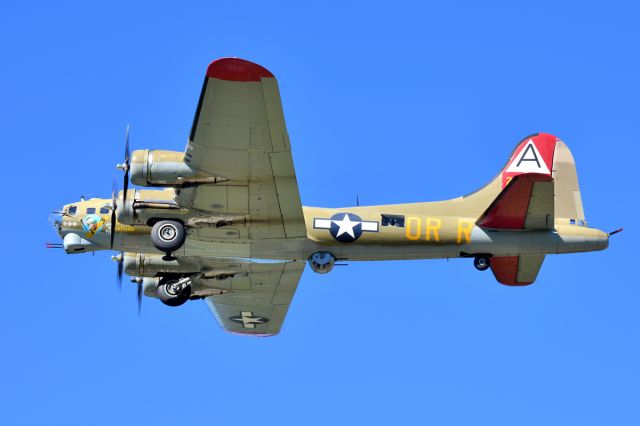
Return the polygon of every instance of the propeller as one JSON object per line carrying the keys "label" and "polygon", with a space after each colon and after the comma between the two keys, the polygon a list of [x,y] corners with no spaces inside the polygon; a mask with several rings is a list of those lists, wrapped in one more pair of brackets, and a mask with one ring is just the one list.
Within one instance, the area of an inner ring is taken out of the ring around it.
{"label": "propeller", "polygon": [[[117,281],[120,292],[122,289],[122,281],[124,265],[124,254],[125,253],[121,252],[117,255],[112,256],[112,260],[117,261]],[[131,277],[131,282],[136,284],[137,288],[136,292],[138,312],[138,316],[140,317],[142,300],[143,290],[142,286],[143,282],[143,277]]]}
{"label": "propeller", "polygon": [[[130,160],[130,145],[129,141],[130,125],[126,125],[125,142],[124,162],[115,166],[119,169],[124,171],[122,206],[125,206],[128,190],[129,182]],[[111,227],[110,246],[113,250],[116,231],[118,202],[118,194],[116,180],[114,176],[112,189],[111,214]],[[117,261],[117,283],[120,291],[122,288],[122,279],[124,271],[124,253],[120,252],[118,255],[112,256],[112,260]],[[143,277],[134,277],[130,280],[137,284],[137,296],[138,314],[140,316],[142,299],[142,290]]]}
{"label": "propeller", "polygon": [[117,262],[117,282],[119,290],[121,291],[122,287],[123,267],[125,266],[123,265],[124,259],[124,254],[125,253],[121,252],[117,255],[115,255],[111,257],[112,260]]}
{"label": "propeller", "polygon": [[143,278],[141,277],[132,277],[130,281],[137,284],[137,297],[138,315],[139,317],[141,312],[142,296],[143,289],[142,288]]}
{"label": "propeller", "polygon": [[112,190],[111,213],[110,228],[111,226],[110,241],[110,249],[113,249],[116,230],[116,225],[117,219],[116,215],[117,205],[117,193],[115,176],[113,180]]}
{"label": "propeller", "polygon": [[126,130],[125,141],[125,145],[124,162],[115,166],[119,169],[124,171],[123,196],[123,205],[126,201],[127,196],[129,181],[130,160],[129,137],[130,129],[130,125],[127,125]]}
{"label": "propeller", "polygon": [[[130,125],[127,124],[125,136],[125,143],[124,162],[116,165],[116,168],[124,171],[123,194],[122,201],[122,205],[125,206],[129,183],[130,157],[130,147],[129,143]],[[113,249],[116,230],[116,225],[117,221],[116,212],[118,205],[118,194],[115,177],[112,185],[111,220],[111,227],[110,248]]]}

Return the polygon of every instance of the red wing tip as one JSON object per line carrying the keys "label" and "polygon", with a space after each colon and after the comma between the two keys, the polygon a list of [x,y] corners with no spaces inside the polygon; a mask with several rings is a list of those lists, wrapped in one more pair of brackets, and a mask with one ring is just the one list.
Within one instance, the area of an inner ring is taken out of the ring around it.
{"label": "red wing tip", "polygon": [[225,331],[231,334],[238,335],[246,336],[259,337],[271,337],[276,335],[277,334],[259,333],[242,332],[238,331],[226,330]]}
{"label": "red wing tip", "polygon": [[213,61],[208,67],[206,74],[207,77],[230,81],[245,82],[258,82],[263,78],[274,78],[273,74],[265,68],[252,62],[238,58],[222,58]]}

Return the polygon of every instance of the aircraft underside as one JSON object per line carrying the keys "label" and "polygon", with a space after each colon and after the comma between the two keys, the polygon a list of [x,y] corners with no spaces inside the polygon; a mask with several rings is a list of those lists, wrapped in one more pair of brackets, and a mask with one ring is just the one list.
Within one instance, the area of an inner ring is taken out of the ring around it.
{"label": "aircraft underside", "polygon": [[[138,286],[139,302],[142,294],[157,298],[169,306],[178,306],[192,299],[204,299],[225,331],[261,336],[278,334],[305,266],[321,275],[330,272],[338,264],[352,261],[454,258],[469,258],[478,270],[491,269],[498,282],[512,287],[534,283],[546,255],[601,250],[608,246],[609,234],[588,226],[584,215],[573,155],[558,137],[540,132],[520,141],[502,171],[479,191],[451,200],[405,204],[335,208],[302,207],[277,82],[268,69],[238,58],[222,58],[208,67],[185,152],[141,149],[129,154],[129,131],[126,137],[124,162],[117,167],[124,171],[124,190],[113,191],[111,199],[92,199],[66,204],[53,220],[63,243],[50,245],[71,254],[105,250],[115,250],[120,279],[125,271]],[[140,187],[154,187],[159,189],[128,188],[130,182]]]}

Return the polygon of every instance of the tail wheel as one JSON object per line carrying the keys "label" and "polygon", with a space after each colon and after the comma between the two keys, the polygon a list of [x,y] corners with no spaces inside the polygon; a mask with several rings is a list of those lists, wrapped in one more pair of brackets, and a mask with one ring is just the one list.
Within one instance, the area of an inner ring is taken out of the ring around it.
{"label": "tail wheel", "polygon": [[184,243],[186,235],[184,227],[180,222],[172,220],[163,220],[157,222],[153,227],[151,231],[151,239],[155,248],[166,253],[169,258],[171,253],[179,249]]}
{"label": "tail wheel", "polygon": [[475,268],[481,271],[484,271],[490,268],[490,258],[487,256],[478,256],[474,258],[474,264]]}
{"label": "tail wheel", "polygon": [[157,288],[157,297],[166,305],[174,307],[182,305],[190,298],[191,292],[191,286],[186,281],[175,278],[162,278]]}

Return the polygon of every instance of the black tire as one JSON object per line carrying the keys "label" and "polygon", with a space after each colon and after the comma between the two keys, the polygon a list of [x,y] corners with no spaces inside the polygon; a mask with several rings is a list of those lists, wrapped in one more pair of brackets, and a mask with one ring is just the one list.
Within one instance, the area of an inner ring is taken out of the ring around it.
{"label": "black tire", "polygon": [[171,220],[162,220],[155,223],[151,231],[151,239],[153,244],[157,249],[166,253],[170,253],[179,249],[184,243],[186,235],[183,225],[179,222]]}
{"label": "black tire", "polygon": [[481,271],[484,271],[490,268],[490,258],[487,256],[479,256],[474,258],[474,264],[475,268]]}
{"label": "black tire", "polygon": [[160,284],[159,284],[156,292],[158,297],[162,303],[168,306],[176,307],[181,305],[185,303],[190,298],[191,292],[191,286],[189,285],[187,286],[179,292],[174,291],[172,284],[178,283],[178,279],[171,278],[173,279],[162,279]]}

